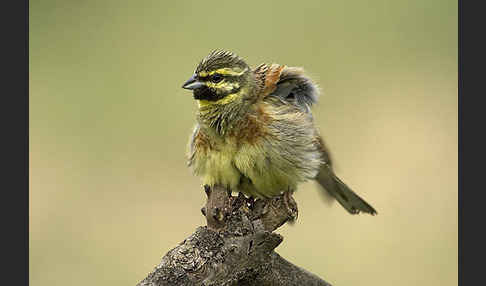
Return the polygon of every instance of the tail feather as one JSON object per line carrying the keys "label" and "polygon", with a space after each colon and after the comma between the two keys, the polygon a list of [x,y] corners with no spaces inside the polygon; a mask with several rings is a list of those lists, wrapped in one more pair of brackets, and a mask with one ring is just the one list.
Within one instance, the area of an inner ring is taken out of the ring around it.
{"label": "tail feather", "polygon": [[330,166],[326,164],[324,164],[315,179],[329,194],[333,197],[351,214],[357,214],[361,212],[368,213],[372,215],[377,214],[376,210],[363,199],[354,192],[343,182],[336,176]]}

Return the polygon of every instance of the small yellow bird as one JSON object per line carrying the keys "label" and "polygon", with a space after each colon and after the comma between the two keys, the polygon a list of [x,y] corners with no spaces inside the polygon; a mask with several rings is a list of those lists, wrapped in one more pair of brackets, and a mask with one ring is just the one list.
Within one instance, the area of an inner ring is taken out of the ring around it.
{"label": "small yellow bird", "polygon": [[252,70],[243,60],[232,52],[216,50],[212,52],[200,62],[192,76],[182,87],[193,91],[194,99],[198,101],[197,123],[192,134],[189,145],[188,164],[196,175],[202,176],[204,186],[222,185],[233,191],[239,191],[253,198],[268,199],[284,194],[291,195],[297,188],[298,183],[311,179],[315,180],[351,214],[363,213],[376,214],[375,209],[355,193],[334,174],[329,154],[314,124],[310,107],[318,100],[318,88],[304,72],[303,68],[262,64]]}

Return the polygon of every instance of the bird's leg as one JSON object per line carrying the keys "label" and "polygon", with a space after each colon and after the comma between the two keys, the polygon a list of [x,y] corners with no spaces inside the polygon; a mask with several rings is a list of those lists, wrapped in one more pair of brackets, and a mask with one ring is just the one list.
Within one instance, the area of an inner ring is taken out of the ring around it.
{"label": "bird's leg", "polygon": [[247,205],[250,210],[252,210],[254,208],[255,204],[255,200],[254,198],[250,196],[247,200]]}
{"label": "bird's leg", "polygon": [[231,204],[233,209],[238,209],[245,204],[247,204],[247,199],[244,195],[243,193],[239,192],[237,197],[231,197]]}
{"label": "bird's leg", "polygon": [[298,217],[298,211],[297,204],[293,198],[292,196],[293,192],[290,189],[285,192],[284,191],[283,198],[284,204],[286,208],[289,215],[289,221],[290,223],[295,222],[295,221]]}

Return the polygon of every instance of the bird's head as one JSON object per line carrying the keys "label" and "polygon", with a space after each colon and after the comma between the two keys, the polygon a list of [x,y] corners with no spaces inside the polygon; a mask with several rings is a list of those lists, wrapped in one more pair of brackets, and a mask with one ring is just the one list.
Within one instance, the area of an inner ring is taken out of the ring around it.
{"label": "bird's head", "polygon": [[193,75],[183,84],[182,88],[193,90],[194,98],[199,101],[200,106],[214,105],[215,104],[222,105],[227,104],[241,98],[250,95],[249,91],[252,85],[252,74],[251,70],[244,60],[233,53],[226,51],[217,50],[212,52],[201,61],[197,67]]}

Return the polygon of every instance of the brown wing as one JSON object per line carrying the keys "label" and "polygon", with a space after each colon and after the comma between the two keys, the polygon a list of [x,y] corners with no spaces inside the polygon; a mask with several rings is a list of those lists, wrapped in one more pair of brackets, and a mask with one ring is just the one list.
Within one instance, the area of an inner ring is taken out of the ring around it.
{"label": "brown wing", "polygon": [[255,73],[258,80],[262,86],[262,91],[261,93],[263,97],[269,96],[273,96],[278,98],[286,103],[291,104],[306,112],[310,113],[310,107],[317,102],[319,94],[319,90],[316,84],[307,76],[306,76],[303,68],[295,67],[288,67],[276,64],[269,65],[263,64],[255,68]]}
{"label": "brown wing", "polygon": [[260,86],[260,90],[259,94],[261,98],[263,98],[275,91],[277,88],[277,84],[280,79],[281,74],[285,67],[286,66],[275,64],[269,65],[265,64],[261,64],[253,71],[255,75],[256,79]]}

